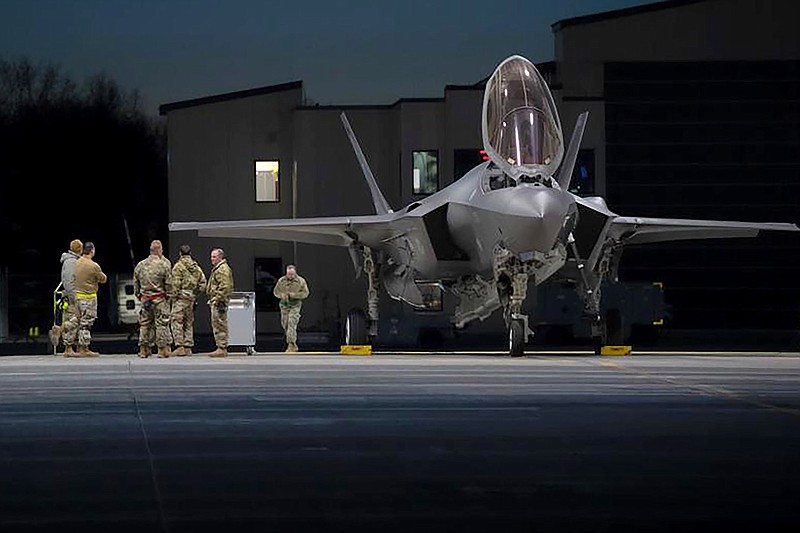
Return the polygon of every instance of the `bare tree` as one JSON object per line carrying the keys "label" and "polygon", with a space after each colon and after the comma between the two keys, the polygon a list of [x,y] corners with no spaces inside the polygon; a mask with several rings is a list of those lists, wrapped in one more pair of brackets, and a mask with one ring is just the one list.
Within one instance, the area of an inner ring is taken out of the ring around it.
{"label": "bare tree", "polygon": [[74,82],[62,74],[59,66],[51,64],[35,64],[28,59],[23,59],[16,61],[6,61],[0,58],[0,113],[11,117],[15,116],[22,110],[30,108],[41,108],[61,106],[77,97],[76,86]]}

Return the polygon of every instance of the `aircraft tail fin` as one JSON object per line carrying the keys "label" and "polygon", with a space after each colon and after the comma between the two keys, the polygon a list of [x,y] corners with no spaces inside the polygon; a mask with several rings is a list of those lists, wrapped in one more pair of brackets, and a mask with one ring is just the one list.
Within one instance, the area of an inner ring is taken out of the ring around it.
{"label": "aircraft tail fin", "polygon": [[340,117],[357,158],[369,187],[375,209],[377,214],[385,214],[393,212],[379,188],[363,152],[344,112],[341,112]]}
{"label": "aircraft tail fin", "polygon": [[562,190],[567,190],[569,186],[583,135],[588,116],[588,111],[580,114],[576,122],[567,152],[558,175],[558,183]]}

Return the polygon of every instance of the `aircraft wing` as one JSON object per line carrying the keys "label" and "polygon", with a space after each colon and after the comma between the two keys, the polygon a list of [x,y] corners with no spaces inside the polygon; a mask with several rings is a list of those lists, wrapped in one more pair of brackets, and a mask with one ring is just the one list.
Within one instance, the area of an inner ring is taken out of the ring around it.
{"label": "aircraft wing", "polygon": [[239,238],[296,242],[347,247],[356,240],[369,243],[379,242],[392,236],[403,230],[404,223],[397,214],[390,213],[381,215],[342,217],[327,217],[292,219],[241,220],[229,221],[189,222],[174,222],[169,224],[170,231],[196,231],[199,237]]}
{"label": "aircraft wing", "polygon": [[617,238],[625,244],[643,244],[668,241],[699,239],[722,238],[755,237],[762,231],[800,231],[797,225],[788,223],[762,223],[723,221],[659,218],[637,217],[618,217],[612,219],[609,231],[610,236]]}

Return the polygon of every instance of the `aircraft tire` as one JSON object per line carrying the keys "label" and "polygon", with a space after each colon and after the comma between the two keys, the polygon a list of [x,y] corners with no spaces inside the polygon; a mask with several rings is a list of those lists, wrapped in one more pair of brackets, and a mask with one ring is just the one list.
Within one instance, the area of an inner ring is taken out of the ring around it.
{"label": "aircraft tire", "polygon": [[345,345],[369,345],[367,318],[363,310],[358,308],[354,308],[349,311],[346,318],[343,336]]}
{"label": "aircraft tire", "polygon": [[523,320],[512,320],[509,330],[509,352],[512,357],[519,357],[524,355],[525,333]]}

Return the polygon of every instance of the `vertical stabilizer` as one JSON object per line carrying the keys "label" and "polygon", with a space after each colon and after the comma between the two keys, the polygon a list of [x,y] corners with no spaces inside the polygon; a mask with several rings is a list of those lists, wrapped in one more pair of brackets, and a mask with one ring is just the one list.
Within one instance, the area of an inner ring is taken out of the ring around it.
{"label": "vertical stabilizer", "polygon": [[369,187],[375,209],[377,214],[385,214],[393,212],[380,190],[365,157],[347,118],[345,113],[343,112],[339,115],[355,153]]}
{"label": "vertical stabilizer", "polygon": [[568,190],[579,150],[588,116],[588,111],[580,114],[576,122],[567,152],[564,159],[560,170],[558,174],[558,183],[562,190]]}

